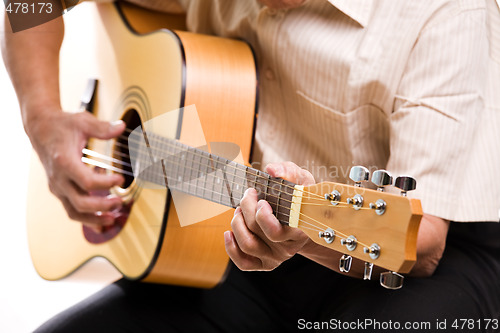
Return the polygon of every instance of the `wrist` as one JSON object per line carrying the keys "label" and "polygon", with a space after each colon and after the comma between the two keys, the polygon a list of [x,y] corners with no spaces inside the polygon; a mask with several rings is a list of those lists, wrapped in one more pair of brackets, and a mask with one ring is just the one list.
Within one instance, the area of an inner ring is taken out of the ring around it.
{"label": "wrist", "polygon": [[47,120],[63,113],[59,103],[38,103],[35,105],[30,105],[26,103],[21,106],[21,111],[23,124],[25,131],[30,138],[39,126]]}

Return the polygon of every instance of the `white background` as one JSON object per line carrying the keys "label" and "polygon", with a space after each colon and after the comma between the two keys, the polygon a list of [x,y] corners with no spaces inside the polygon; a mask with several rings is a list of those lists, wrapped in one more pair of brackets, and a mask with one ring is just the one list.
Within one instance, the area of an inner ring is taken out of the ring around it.
{"label": "white background", "polygon": [[[1,116],[0,139],[0,311],[0,332],[14,333],[21,332],[31,332],[47,319],[103,287],[109,282],[119,277],[118,273],[103,261],[97,261],[75,275],[65,280],[54,282],[45,281],[38,276],[32,266],[27,243],[25,221],[26,198],[31,147],[28,139],[23,129],[17,99],[4,66],[3,62],[0,58],[0,112]],[[78,27],[85,27],[84,17],[88,8],[84,4],[65,15],[65,20]],[[2,0],[1,11],[1,21],[0,29],[3,29],[4,4]],[[89,33],[80,28],[83,38]],[[72,27],[67,24],[66,31]],[[67,20],[71,15],[71,21]]]}

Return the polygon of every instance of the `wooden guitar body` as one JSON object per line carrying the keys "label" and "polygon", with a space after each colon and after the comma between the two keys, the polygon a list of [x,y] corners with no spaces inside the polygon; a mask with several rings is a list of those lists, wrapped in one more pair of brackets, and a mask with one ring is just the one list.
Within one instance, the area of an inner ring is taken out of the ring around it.
{"label": "wooden guitar body", "polygon": [[[161,15],[148,15],[147,11],[115,4],[97,4],[96,9],[97,62],[90,73],[74,77],[72,68],[87,59],[72,59],[62,63],[61,93],[64,110],[76,110],[86,82],[94,75],[98,81],[93,112],[99,119],[111,121],[123,118],[138,125],[168,113],[167,120],[154,130],[166,137],[196,147],[212,142],[232,142],[240,147],[244,164],[249,162],[256,104],[256,70],[252,51],[244,42],[194,34],[188,32],[156,29],[167,23]],[[195,224],[181,227],[176,207],[167,189],[159,187],[140,187],[133,180],[126,189],[115,189],[129,203],[130,209],[124,226],[103,241],[93,242],[85,236],[81,224],[70,219],[58,199],[50,193],[43,168],[37,157],[33,157],[30,174],[27,217],[29,246],[35,268],[42,277],[51,280],[63,278],[94,257],[101,256],[107,259],[127,278],[151,282],[209,288],[223,281],[229,260],[224,248],[223,232],[229,230],[233,209],[229,208],[221,209],[222,213]],[[112,157],[116,148],[113,142],[90,140],[88,148]],[[203,213],[211,203],[198,198],[188,198],[181,205]],[[197,128],[196,119],[181,112],[169,112],[190,105],[195,105],[203,133]]]}

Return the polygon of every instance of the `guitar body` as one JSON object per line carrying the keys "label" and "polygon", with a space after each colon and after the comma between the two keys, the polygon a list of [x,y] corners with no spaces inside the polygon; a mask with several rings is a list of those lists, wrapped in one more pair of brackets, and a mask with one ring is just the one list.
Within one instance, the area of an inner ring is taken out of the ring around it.
{"label": "guitar body", "polygon": [[[96,13],[96,39],[97,61],[93,63],[82,54],[82,59],[71,58],[61,64],[61,93],[64,110],[76,110],[88,79],[96,78],[98,83],[92,112],[100,119],[110,121],[121,119],[142,124],[168,113],[167,120],[154,130],[168,138],[174,138],[191,146],[199,146],[211,142],[231,142],[240,146],[242,162],[248,163],[252,142],[256,102],[256,70],[252,52],[248,45],[242,42],[180,31],[156,30],[167,22],[183,22],[177,18],[165,20],[163,16],[133,7],[113,4],[94,4]],[[32,160],[29,183],[27,220],[28,238],[32,260],[37,271],[43,278],[51,280],[63,278],[94,257],[105,257],[126,277],[150,282],[209,288],[223,281],[229,260],[224,248],[223,232],[230,229],[233,208],[223,208],[218,215],[201,218],[201,222],[181,227],[177,207],[188,207],[199,212],[209,211],[214,204],[198,198],[185,196],[185,202],[173,201],[167,189],[159,187],[139,187],[133,180],[126,188],[115,190],[128,201],[128,217],[122,227],[97,236],[97,241],[77,222],[70,220],[60,201],[50,193],[42,165],[36,156]],[[112,142],[91,140],[87,148],[112,157],[116,148]],[[202,131],[193,117],[182,112],[168,112],[190,105],[195,105]],[[91,63],[89,69],[78,68],[80,63]]]}

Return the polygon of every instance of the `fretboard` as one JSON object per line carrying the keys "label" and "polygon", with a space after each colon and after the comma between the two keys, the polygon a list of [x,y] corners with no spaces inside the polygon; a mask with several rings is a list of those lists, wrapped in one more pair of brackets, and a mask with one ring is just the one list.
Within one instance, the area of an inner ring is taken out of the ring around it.
{"label": "fretboard", "polygon": [[270,204],[277,219],[283,223],[288,223],[293,191],[295,184],[279,178],[275,178],[264,172],[235,162],[233,160],[210,153],[203,147],[194,148],[183,144],[175,140],[162,137],[156,134],[149,133],[145,135],[141,132],[136,130],[129,135],[129,149],[135,178],[141,181],[163,186],[167,186],[170,190],[179,191],[230,207],[235,208],[239,205],[247,188],[253,188],[257,190],[259,199],[266,200]]}

